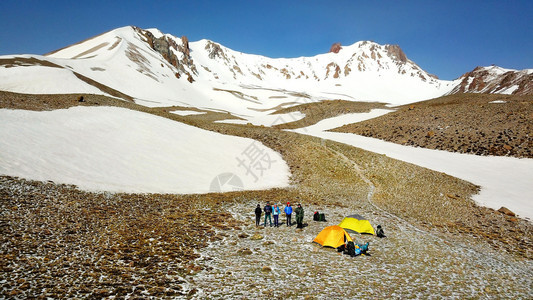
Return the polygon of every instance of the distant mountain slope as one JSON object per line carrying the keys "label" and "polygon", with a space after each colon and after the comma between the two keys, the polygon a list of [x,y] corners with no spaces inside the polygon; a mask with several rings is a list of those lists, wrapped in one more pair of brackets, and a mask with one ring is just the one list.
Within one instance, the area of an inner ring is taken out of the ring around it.
{"label": "distant mountain slope", "polygon": [[404,145],[479,155],[510,156],[525,158],[533,158],[533,138],[531,134],[533,127],[533,98],[526,96],[510,95],[464,94],[457,94],[411,104],[399,107],[396,111],[367,121],[346,125],[332,131],[347,132],[380,139]]}
{"label": "distant mountain slope", "polygon": [[461,93],[482,93],[500,94],[533,95],[533,69],[526,69],[518,71],[517,70],[505,69],[495,66],[489,67],[477,67],[472,71],[465,74],[458,79],[459,83],[450,91],[450,94]]}

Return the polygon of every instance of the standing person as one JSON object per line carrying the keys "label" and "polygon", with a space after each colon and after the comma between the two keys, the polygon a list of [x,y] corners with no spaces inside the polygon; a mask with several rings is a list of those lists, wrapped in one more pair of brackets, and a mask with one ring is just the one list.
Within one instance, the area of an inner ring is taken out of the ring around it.
{"label": "standing person", "polygon": [[268,201],[264,208],[265,216],[264,223],[264,227],[266,227],[266,222],[267,218],[268,218],[270,225],[271,228],[272,226],[271,214],[272,212],[272,207]]}
{"label": "standing person", "polygon": [[255,210],[256,222],[256,226],[259,226],[260,222],[260,219],[262,214],[262,210],[260,204],[258,204]]}
{"label": "standing person", "polygon": [[281,211],[277,204],[274,204],[273,211],[274,223],[274,227],[279,227],[279,221],[278,223],[279,217],[279,213],[280,215]]}
{"label": "standing person", "polygon": [[288,201],[287,204],[287,205],[284,210],[286,217],[287,226],[291,226],[291,218],[293,210],[293,209]]}
{"label": "standing person", "polygon": [[298,204],[297,208],[295,210],[297,226],[297,228],[303,228],[303,226],[304,210],[301,206],[301,204]]}

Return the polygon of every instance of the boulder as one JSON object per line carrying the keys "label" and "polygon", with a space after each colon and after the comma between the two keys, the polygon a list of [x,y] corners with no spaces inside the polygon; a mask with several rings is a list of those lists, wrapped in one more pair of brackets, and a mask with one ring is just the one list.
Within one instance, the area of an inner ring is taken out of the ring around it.
{"label": "boulder", "polygon": [[272,271],[271,267],[267,266],[263,266],[262,268],[262,272],[270,272]]}
{"label": "boulder", "polygon": [[499,212],[512,217],[516,216],[516,214],[507,208],[506,207],[502,207],[497,211]]}
{"label": "boulder", "polygon": [[255,234],[249,239],[254,240],[259,240],[263,239],[263,236],[257,233]]}
{"label": "boulder", "polygon": [[249,255],[253,254],[252,250],[251,250],[248,248],[243,248],[237,251],[239,253],[237,254],[244,255]]}

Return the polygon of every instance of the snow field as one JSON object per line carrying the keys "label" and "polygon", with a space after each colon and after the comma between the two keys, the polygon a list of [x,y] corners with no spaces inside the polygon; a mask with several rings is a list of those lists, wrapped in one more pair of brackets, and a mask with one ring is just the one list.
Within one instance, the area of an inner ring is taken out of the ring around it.
{"label": "snow field", "polygon": [[[219,134],[155,116],[125,109],[109,107],[90,108],[86,107],[75,107],[70,109],[41,112],[1,109],[0,114],[0,174],[44,181],[51,180],[57,183],[74,184],[85,190],[98,191],[168,193],[206,193],[211,191],[211,184],[221,173],[232,173],[243,183],[238,188],[249,190],[288,186],[290,173],[289,168],[278,153],[253,140]],[[231,191],[237,187],[223,183],[217,187],[222,191]]]}

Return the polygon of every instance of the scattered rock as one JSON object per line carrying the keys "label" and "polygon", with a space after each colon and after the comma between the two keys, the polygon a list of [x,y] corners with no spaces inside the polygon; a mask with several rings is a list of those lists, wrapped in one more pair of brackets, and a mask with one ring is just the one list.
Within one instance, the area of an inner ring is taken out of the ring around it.
{"label": "scattered rock", "polygon": [[270,272],[272,271],[271,267],[267,266],[263,266],[262,268],[262,272]]}
{"label": "scattered rock", "polygon": [[451,198],[456,200],[460,199],[460,196],[459,195],[447,194],[445,195],[449,198]]}
{"label": "scattered rock", "polygon": [[241,233],[237,236],[242,239],[249,237],[249,235],[245,233]]}
{"label": "scattered rock", "polygon": [[497,211],[499,212],[509,216],[514,217],[516,216],[514,212],[513,212],[507,208],[506,207],[502,207]]}
{"label": "scattered rock", "polygon": [[249,239],[254,240],[260,240],[264,238],[263,236],[257,233],[255,234]]}
{"label": "scattered rock", "polygon": [[252,250],[251,250],[248,248],[241,248],[243,249],[239,249],[238,252],[237,250],[238,254],[243,255],[249,255],[253,254]]}

